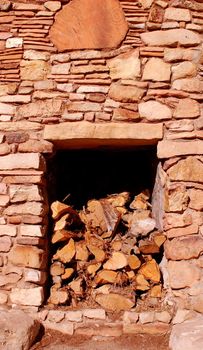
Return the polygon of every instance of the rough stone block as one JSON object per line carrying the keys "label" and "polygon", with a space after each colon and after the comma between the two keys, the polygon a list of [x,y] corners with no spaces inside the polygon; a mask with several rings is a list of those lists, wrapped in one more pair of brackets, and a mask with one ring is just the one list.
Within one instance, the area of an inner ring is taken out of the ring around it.
{"label": "rough stone block", "polygon": [[150,58],[148,62],[146,64],[144,68],[142,79],[144,80],[161,81],[170,81],[171,71],[171,66],[169,63],[165,63],[162,59],[158,58]]}
{"label": "rough stone block", "polygon": [[169,158],[177,156],[192,155],[202,155],[203,153],[203,141],[198,140],[190,141],[175,141],[163,140],[163,141],[158,142],[157,153],[158,158]]}
{"label": "rough stone block", "polygon": [[36,247],[19,245],[15,245],[10,252],[8,256],[9,261],[13,264],[16,265],[34,268],[38,269],[39,268],[44,268],[46,264],[46,260],[45,253],[43,250],[39,249]]}
{"label": "rough stone block", "polygon": [[75,322],[82,322],[83,316],[82,311],[78,310],[74,311],[67,311],[65,316],[68,321]]}
{"label": "rough stone block", "polygon": [[21,79],[24,80],[29,80],[33,81],[46,79],[47,76],[50,71],[50,68],[48,63],[44,61],[40,60],[33,60],[29,61],[22,61],[21,64]]}
{"label": "rough stone block", "polygon": [[45,208],[42,203],[36,202],[27,202],[22,204],[16,205],[11,205],[5,209],[4,213],[7,215],[11,216],[16,215],[30,215],[39,216],[43,216],[46,212]]}
{"label": "rough stone block", "polygon": [[17,227],[14,225],[0,225],[0,236],[6,236],[15,237],[17,234]]}
{"label": "rough stone block", "polygon": [[22,225],[20,226],[19,227],[19,232],[21,236],[40,237],[44,237],[45,232],[44,228],[40,225]]}
{"label": "rough stone block", "polygon": [[24,289],[18,288],[14,288],[11,290],[10,297],[12,303],[15,304],[19,305],[36,306],[41,306],[43,302],[44,298],[44,292],[42,287],[36,287],[34,288]]}
{"label": "rough stone block", "polygon": [[198,236],[187,236],[189,237],[184,237],[176,238],[171,241],[167,241],[165,244],[165,252],[167,259],[174,260],[187,260],[191,259],[198,258],[203,251],[203,238]]}
{"label": "rough stone block", "polygon": [[84,316],[91,319],[100,319],[104,320],[106,318],[106,314],[104,309],[87,309],[83,310],[83,316]]}
{"label": "rough stone block", "polygon": [[9,192],[11,203],[27,201],[40,201],[42,200],[42,196],[40,192],[39,187],[35,185],[10,185],[9,188]]}
{"label": "rough stone block", "polygon": [[22,169],[39,169],[40,167],[40,155],[36,153],[25,154],[21,153],[23,154],[10,154],[6,156],[0,157],[0,166],[1,170],[5,170]]}
{"label": "rough stone block", "polygon": [[150,46],[170,46],[178,43],[182,46],[188,46],[199,45],[200,43],[200,36],[197,34],[189,30],[183,29],[169,29],[171,30],[161,31],[155,31],[144,33],[141,34],[141,38],[144,42],[146,44]]}
{"label": "rough stone block", "polygon": [[12,245],[12,242],[10,237],[2,236],[4,237],[0,237],[0,252],[9,252]]}
{"label": "rough stone block", "polygon": [[138,104],[138,108],[139,112],[141,118],[145,118],[150,121],[154,121],[167,120],[172,118],[172,113],[171,109],[167,106],[157,101],[148,101],[146,102],[145,102]]}

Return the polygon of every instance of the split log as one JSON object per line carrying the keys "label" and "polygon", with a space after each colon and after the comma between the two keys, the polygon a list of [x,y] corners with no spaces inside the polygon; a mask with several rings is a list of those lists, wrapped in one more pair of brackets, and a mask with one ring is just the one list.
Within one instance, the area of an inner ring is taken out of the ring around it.
{"label": "split log", "polygon": [[161,247],[164,243],[166,240],[166,236],[162,233],[157,232],[155,233],[154,233],[152,237],[153,237],[154,242],[156,243],[158,247]]}
{"label": "split log", "polygon": [[161,285],[156,285],[152,287],[149,294],[150,294],[151,297],[160,298],[161,298],[162,294],[162,289]]}
{"label": "split log", "polygon": [[107,196],[107,200],[112,206],[116,208],[119,207],[124,207],[127,203],[128,202],[130,197],[130,193],[128,192],[121,192],[123,193],[115,194],[114,194]]}
{"label": "split log", "polygon": [[106,255],[105,251],[93,245],[89,244],[87,246],[89,251],[94,255],[96,261],[99,262],[103,262],[105,260],[106,256]]}
{"label": "split log", "polygon": [[132,209],[137,210],[141,210],[139,209],[145,210],[150,206],[151,206],[149,202],[148,203],[149,197],[149,192],[147,191],[143,191],[145,192],[142,192],[138,195],[134,197],[134,199],[131,203],[129,207]]}
{"label": "split log", "polygon": [[150,289],[150,285],[148,281],[147,281],[143,275],[138,273],[136,276],[135,280],[136,282],[136,289],[142,291],[146,291]]}
{"label": "split log", "polygon": [[112,242],[111,246],[114,251],[120,251],[122,248],[122,241],[120,240],[116,240]]}
{"label": "split log", "polygon": [[127,266],[128,264],[128,262],[126,256],[121,252],[113,252],[112,256],[103,266],[104,269],[109,270],[118,270],[123,268]]}
{"label": "split log", "polygon": [[94,282],[95,280],[96,285],[99,285],[109,283],[113,284],[116,283],[117,276],[117,272],[108,270],[101,270],[103,271],[99,271],[96,276]]}
{"label": "split log", "polygon": [[78,241],[75,245],[76,253],[76,257],[75,255],[76,260],[85,261],[87,261],[89,256],[89,253],[85,242],[83,241],[79,242]]}
{"label": "split log", "polygon": [[72,207],[61,202],[57,201],[56,201],[52,203],[51,206],[52,213],[52,217],[54,220],[58,220],[61,216],[67,213],[72,213],[72,212],[76,213],[75,212]]}
{"label": "split log", "polygon": [[139,249],[142,254],[154,254],[159,253],[160,250],[158,246],[154,241],[146,240],[141,240],[139,243]]}
{"label": "split log", "polygon": [[65,280],[70,278],[74,273],[74,269],[72,268],[66,268],[65,271],[65,273],[61,276],[62,280]]}
{"label": "split log", "polygon": [[156,283],[160,282],[161,274],[160,275],[160,270],[158,265],[154,259],[152,259],[143,264],[139,270],[139,273],[143,275],[146,279]]}
{"label": "split log", "polygon": [[71,238],[80,238],[82,235],[79,233],[78,233],[68,230],[60,229],[62,230],[56,231],[54,232],[52,236],[51,242],[54,244],[59,242],[63,242],[67,241]]}
{"label": "split log", "polygon": [[128,258],[128,264],[132,270],[136,270],[137,269],[141,266],[141,262],[138,257],[134,255],[130,255]]}
{"label": "split log", "polygon": [[83,280],[82,278],[78,278],[74,280],[67,285],[69,285],[71,289],[74,293],[76,297],[81,296],[83,296],[84,292],[82,284],[83,284]]}
{"label": "split log", "polygon": [[69,263],[75,255],[75,243],[73,239],[70,239],[67,245],[65,245],[62,249],[58,249],[58,250],[54,256],[53,257],[54,260],[58,260],[64,263]]}
{"label": "split log", "polygon": [[59,276],[63,274],[64,274],[65,270],[64,266],[60,262],[56,261],[58,262],[55,262],[51,265],[50,270],[51,277],[52,276]]}
{"label": "split log", "polygon": [[108,311],[112,311],[117,312],[130,310],[135,304],[135,302],[128,298],[118,294],[112,293],[111,293],[107,295],[100,294],[95,297],[96,302],[100,305],[106,310]]}
{"label": "split log", "polygon": [[92,276],[95,276],[96,272],[99,270],[102,265],[101,263],[94,263],[96,264],[92,264],[88,265],[87,270],[88,274]]}

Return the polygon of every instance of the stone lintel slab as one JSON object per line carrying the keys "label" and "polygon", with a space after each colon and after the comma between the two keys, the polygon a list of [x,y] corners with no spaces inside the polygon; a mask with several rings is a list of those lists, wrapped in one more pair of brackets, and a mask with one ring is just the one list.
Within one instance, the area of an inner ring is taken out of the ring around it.
{"label": "stone lintel slab", "polygon": [[156,145],[158,141],[162,139],[163,135],[163,123],[156,124],[140,123],[136,124],[124,123],[108,123],[104,124],[84,122],[76,122],[74,123],[63,123],[56,125],[46,125],[44,131],[44,139],[53,142],[57,149],[79,149],[83,148],[112,147],[127,147],[151,145]]}
{"label": "stone lintel slab", "polygon": [[188,155],[202,155],[203,153],[203,141],[199,140],[189,141],[172,141],[164,140],[159,142],[158,141],[157,154],[158,158],[162,159],[165,158]]}

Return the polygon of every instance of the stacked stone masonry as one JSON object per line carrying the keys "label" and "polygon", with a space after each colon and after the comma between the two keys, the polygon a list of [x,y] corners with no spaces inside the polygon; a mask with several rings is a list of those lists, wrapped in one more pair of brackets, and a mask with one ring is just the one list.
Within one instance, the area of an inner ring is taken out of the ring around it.
{"label": "stacked stone masonry", "polygon": [[[158,143],[157,154],[160,161],[157,178],[162,189],[158,192],[160,207],[156,212],[157,221],[166,234],[165,257],[161,264],[168,301],[179,307],[203,312],[203,121],[202,101],[203,97],[203,56],[202,52],[203,24],[203,3],[199,0],[125,0],[109,2],[114,21],[113,10],[120,8],[123,30],[119,39],[115,38],[115,28],[112,24],[110,47],[93,41],[75,49],[62,49],[53,25],[69,5],[78,0],[66,1],[12,1],[2,0],[0,4],[0,305],[15,305],[36,310],[44,303],[47,277],[47,230],[46,155],[54,152],[54,142],[63,130],[73,130],[73,139],[77,139],[77,130],[86,135],[93,124],[99,126],[100,133],[106,125],[112,138],[114,128],[119,127],[119,138],[126,138],[125,133],[134,128],[134,137],[139,139],[140,130],[147,130],[142,143]],[[86,0],[80,0],[80,13],[85,7]],[[99,26],[101,37],[106,34],[104,26]],[[88,23],[82,23],[83,30],[88,27]],[[47,322],[51,322],[51,318],[60,316],[52,314]],[[66,317],[62,312],[60,322]],[[59,133],[54,134],[58,127]]]}

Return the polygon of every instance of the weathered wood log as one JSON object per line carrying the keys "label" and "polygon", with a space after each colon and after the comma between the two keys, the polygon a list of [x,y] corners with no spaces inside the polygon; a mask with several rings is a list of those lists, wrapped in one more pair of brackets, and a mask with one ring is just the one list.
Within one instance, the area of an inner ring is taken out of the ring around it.
{"label": "weathered wood log", "polygon": [[99,229],[101,234],[105,232],[110,232],[114,233],[117,227],[120,220],[121,214],[105,199],[101,199],[103,200],[92,200],[87,203],[87,210],[80,213],[80,216],[82,220],[86,225],[88,228]]}
{"label": "weathered wood log", "polygon": [[121,192],[123,193],[115,194],[114,194],[107,196],[107,200],[112,206],[116,208],[119,207],[124,207],[127,203],[128,202],[130,197],[130,193],[128,192]]}
{"label": "weathered wood log", "polygon": [[73,239],[71,238],[67,244],[62,248],[57,250],[56,254],[53,256],[53,260],[58,260],[64,263],[69,263],[75,255],[75,243]]}
{"label": "weathered wood log", "polygon": [[156,285],[151,288],[149,293],[151,297],[160,298],[161,298],[162,294],[162,288],[160,284],[158,285]]}
{"label": "weathered wood log", "polygon": [[129,310],[135,305],[135,302],[134,302],[130,299],[121,295],[113,293],[111,293],[107,295],[100,294],[95,297],[95,301],[105,309],[105,310],[117,312]]}
{"label": "weathered wood log", "polygon": [[104,262],[103,268],[107,270],[118,270],[123,268],[127,266],[128,264],[128,262],[126,256],[121,252],[114,252],[113,251],[112,256],[105,264]]}

